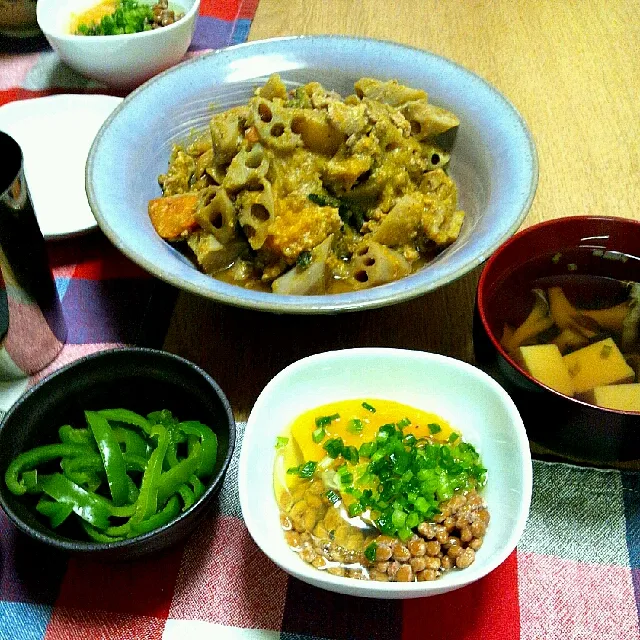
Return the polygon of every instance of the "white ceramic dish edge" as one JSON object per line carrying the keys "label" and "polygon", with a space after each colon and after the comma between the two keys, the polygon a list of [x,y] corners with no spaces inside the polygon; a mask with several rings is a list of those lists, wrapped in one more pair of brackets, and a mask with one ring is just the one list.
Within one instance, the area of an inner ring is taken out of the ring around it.
{"label": "white ceramic dish edge", "polygon": [[[285,368],[269,382],[256,401],[246,426],[239,462],[239,495],[244,520],[255,542],[269,558],[284,570],[307,583],[339,593],[375,598],[398,599],[430,596],[460,588],[483,577],[500,565],[516,547],[526,525],[532,492],[532,464],[525,430],[516,408],[509,396],[494,380],[472,365],[444,356],[424,352],[382,348],[360,348],[322,353],[302,359]],[[436,581],[404,584],[371,582],[331,576],[306,564],[286,545],[279,523],[278,510],[272,486],[272,473],[275,456],[275,439],[297,415],[308,409],[333,401],[348,398],[386,398],[435,412],[462,430],[463,438],[477,447],[489,471],[485,495],[492,518],[484,543],[473,566],[463,571],[452,571]],[[447,380],[434,378],[429,390],[415,384],[416,372],[429,375],[428,371],[444,373]],[[464,395],[459,397],[450,385],[465,380]],[[460,424],[460,418],[475,407],[471,423]],[[484,428],[495,430],[493,442],[480,434]],[[499,415],[504,422],[490,426],[490,415]],[[515,478],[513,487],[506,479]],[[357,362],[358,370],[349,369]]]}

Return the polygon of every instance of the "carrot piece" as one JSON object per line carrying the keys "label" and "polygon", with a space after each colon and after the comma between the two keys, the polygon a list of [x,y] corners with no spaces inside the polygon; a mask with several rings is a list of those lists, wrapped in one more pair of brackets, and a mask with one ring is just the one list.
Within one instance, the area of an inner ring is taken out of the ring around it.
{"label": "carrot piece", "polygon": [[197,227],[195,215],[198,198],[198,194],[188,193],[157,198],[148,202],[148,211],[151,222],[157,232],[163,239],[174,240],[186,232],[190,231]]}

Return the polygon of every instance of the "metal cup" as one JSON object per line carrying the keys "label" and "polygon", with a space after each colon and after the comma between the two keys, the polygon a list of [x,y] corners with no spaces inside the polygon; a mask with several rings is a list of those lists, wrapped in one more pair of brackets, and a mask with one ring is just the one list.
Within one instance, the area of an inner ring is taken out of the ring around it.
{"label": "metal cup", "polygon": [[0,270],[4,284],[0,297],[0,333],[4,331],[0,352],[0,379],[14,379],[31,375],[41,370],[53,360],[63,347],[67,336],[67,329],[49,263],[44,239],[38,224],[29,196],[24,173],[22,151],[17,142],[7,134],[0,132],[0,230]]}

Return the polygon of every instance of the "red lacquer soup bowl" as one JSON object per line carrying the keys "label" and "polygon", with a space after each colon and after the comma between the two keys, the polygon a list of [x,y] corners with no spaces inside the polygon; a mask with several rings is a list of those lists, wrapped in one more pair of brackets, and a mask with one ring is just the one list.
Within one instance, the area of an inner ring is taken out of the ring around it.
{"label": "red lacquer soup bowl", "polygon": [[[640,223],[623,218],[575,216],[544,222],[521,231],[500,247],[486,263],[479,281],[473,329],[476,363],[498,381],[513,398],[523,418],[530,440],[540,444],[553,452],[581,460],[595,462],[613,462],[640,458],[640,413],[600,407],[587,402],[584,395],[567,396],[536,380],[501,343],[506,325],[517,327],[523,324],[535,303],[534,290],[548,292],[551,287],[561,288],[574,305],[582,310],[614,306],[629,300],[630,282],[640,282]],[[607,333],[598,334],[595,326],[591,342],[607,338]],[[640,382],[636,368],[635,379],[623,382]],[[555,340],[552,326],[548,340]],[[640,352],[640,345],[631,348]]]}

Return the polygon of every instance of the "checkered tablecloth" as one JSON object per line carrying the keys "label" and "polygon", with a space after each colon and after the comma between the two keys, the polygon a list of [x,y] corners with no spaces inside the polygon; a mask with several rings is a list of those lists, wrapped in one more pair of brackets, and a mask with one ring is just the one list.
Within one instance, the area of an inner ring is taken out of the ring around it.
{"label": "checkered tablecloth", "polygon": [[[63,640],[97,638],[112,640],[148,639],[281,640],[637,640],[640,636],[638,608],[640,589],[640,477],[635,473],[586,469],[559,463],[535,462],[533,500],[529,522],[517,551],[492,573],[471,586],[442,596],[404,601],[367,600],[325,592],[291,578],[270,562],[253,543],[242,520],[237,491],[238,446],[215,510],[186,542],[160,555],[125,564],[104,564],[56,555],[19,536],[5,518],[0,516],[0,639]],[[244,424],[239,424],[238,441],[241,445]]]}
{"label": "checkered tablecloth", "polygon": [[[190,539],[166,552],[131,563],[102,564],[54,553],[18,534],[0,511],[0,640],[142,639],[287,640],[566,640],[640,640],[640,474],[582,468],[560,463],[535,462],[533,499],[529,521],[517,550],[498,569],[472,586],[441,596],[402,602],[360,599],[330,594],[290,578],[270,562],[253,543],[242,520],[237,493],[237,463],[244,425],[239,423],[237,447],[216,508]],[[102,235],[97,233],[48,245],[69,331],[69,340],[58,358],[38,377],[84,354],[124,343],[160,346],[175,291],[146,274],[116,251]],[[100,92],[99,88],[60,68],[51,50],[0,55],[0,103],[54,93],[80,91]],[[245,40],[257,0],[204,0],[190,55]],[[0,397],[11,397],[0,385]]]}

